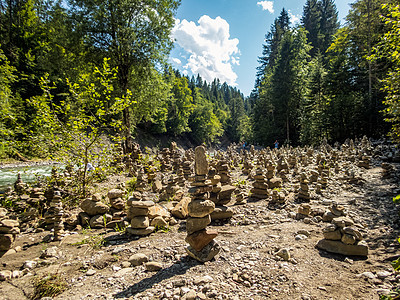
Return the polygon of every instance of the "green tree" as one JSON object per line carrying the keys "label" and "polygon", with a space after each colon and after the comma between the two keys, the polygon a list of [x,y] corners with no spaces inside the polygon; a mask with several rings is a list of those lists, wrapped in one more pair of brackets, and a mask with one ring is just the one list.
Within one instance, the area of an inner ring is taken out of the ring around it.
{"label": "green tree", "polygon": [[42,139],[54,144],[54,148],[58,150],[58,158],[73,166],[78,166],[80,169],[77,180],[80,184],[80,194],[86,197],[88,179],[87,166],[89,162],[100,168],[106,155],[107,145],[100,143],[103,134],[118,133],[122,125],[119,114],[133,102],[131,93],[128,89],[123,98],[117,97],[112,83],[117,79],[116,70],[110,68],[108,60],[104,59],[102,70],[96,67],[89,73],[81,74],[79,82],[74,83],[67,81],[70,91],[69,95],[58,104],[52,92],[54,88],[46,78],[42,78],[41,83],[43,95],[33,97],[29,100],[38,112],[34,121],[41,130]]}
{"label": "green tree", "polygon": [[316,144],[321,142],[325,138],[330,139],[329,132],[330,127],[328,115],[329,100],[326,83],[326,77],[327,73],[324,67],[323,58],[319,52],[312,61],[311,59],[308,75],[307,90],[306,97],[304,97],[301,107],[301,126],[300,139],[303,144]]}
{"label": "green tree", "polygon": [[[149,70],[158,64],[163,62],[171,47],[172,43],[169,35],[175,21],[174,16],[180,2],[179,0],[109,0],[105,1],[95,0],[69,0],[71,12],[78,24],[76,30],[81,30],[85,37],[86,44],[90,50],[92,60],[101,57],[111,57],[111,66],[118,67],[118,85],[122,97],[127,89],[131,87],[132,81],[136,79],[135,90],[131,89],[135,97],[139,90],[152,88],[144,85],[137,88],[138,83],[149,75]],[[131,134],[132,120],[131,107],[127,107],[123,113],[126,141],[126,151],[130,151],[132,144]],[[152,109],[146,113],[152,115]],[[150,102],[153,99],[145,99]]]}
{"label": "green tree", "polygon": [[380,43],[374,47],[374,53],[371,57],[372,61],[376,61],[380,59],[384,59],[390,61],[392,65],[389,71],[383,81],[383,89],[387,94],[383,102],[386,106],[384,110],[386,120],[392,124],[391,136],[395,141],[400,142],[400,5],[386,4],[381,7],[386,11],[383,20],[388,27],[388,30],[381,39]]}
{"label": "green tree", "polygon": [[256,141],[269,146],[276,139],[290,143],[297,143],[299,136],[299,118],[300,106],[305,93],[304,89],[306,81],[307,65],[309,46],[306,39],[306,31],[302,28],[298,28],[286,32],[283,36],[279,47],[278,56],[275,66],[271,72],[266,74],[262,83],[261,83],[259,100],[256,104],[254,116],[255,135]]}

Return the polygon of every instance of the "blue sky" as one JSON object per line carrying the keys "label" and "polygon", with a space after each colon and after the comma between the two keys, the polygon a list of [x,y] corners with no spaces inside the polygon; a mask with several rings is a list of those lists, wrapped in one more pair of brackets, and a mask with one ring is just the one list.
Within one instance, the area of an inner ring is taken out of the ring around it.
{"label": "blue sky", "polygon": [[[245,96],[249,95],[254,85],[256,69],[258,65],[257,59],[261,54],[264,38],[275,18],[278,17],[283,7],[288,10],[293,22],[299,22],[302,14],[305,1],[288,0],[263,1],[259,0],[182,0],[176,16],[176,23],[172,34],[175,41],[175,46],[171,53],[169,60],[173,67],[190,76],[199,74],[209,82],[218,77],[221,82],[225,82],[240,89]],[[349,4],[355,2],[347,0],[335,0],[336,5],[342,25],[349,9]]]}

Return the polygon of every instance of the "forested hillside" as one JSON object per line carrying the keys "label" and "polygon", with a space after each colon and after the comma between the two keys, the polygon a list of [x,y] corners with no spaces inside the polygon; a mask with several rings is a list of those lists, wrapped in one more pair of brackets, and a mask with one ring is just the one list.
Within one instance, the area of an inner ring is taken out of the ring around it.
{"label": "forested hillside", "polygon": [[98,137],[104,135],[122,138],[129,152],[136,128],[142,128],[149,133],[163,133],[173,137],[188,135],[197,143],[216,143],[223,134],[232,141],[247,141],[270,146],[275,139],[292,145],[317,143],[326,138],[331,142],[364,135],[379,137],[385,135],[390,128],[384,117],[393,123],[393,135],[398,138],[398,82],[399,66],[398,44],[399,5],[395,2],[383,6],[383,0],[360,0],[353,3],[344,25],[340,27],[334,0],[306,0],[300,25],[292,26],[287,12],[284,8],[267,33],[259,59],[255,87],[248,99],[237,89],[219,81],[206,82],[200,75],[191,77],[182,75],[167,64],[168,55],[174,44],[170,37],[180,0],[124,1],[73,0],[65,1],[0,1],[0,132],[0,157],[4,158],[18,153],[31,157],[44,157],[61,147],[60,141],[77,140],[78,136],[90,144],[96,142]]}
{"label": "forested hillside", "polygon": [[[252,108],[254,141],[270,146],[276,139],[292,144],[311,144],[318,143],[323,139],[333,142],[364,135],[380,138],[388,132],[388,126],[383,119],[388,116],[391,121],[398,122],[398,112],[394,108],[398,91],[393,76],[398,73],[398,55],[394,54],[390,58],[390,53],[397,53],[398,43],[394,40],[397,35],[399,22],[398,5],[382,5],[388,1],[372,0],[360,0],[353,3],[344,25],[340,27],[336,7],[333,0],[307,0],[304,6],[301,25],[290,27],[288,12],[284,9],[272,25],[266,36],[259,62],[256,83],[250,101]],[[386,84],[389,70],[397,70],[390,74],[390,85]],[[385,110],[383,103],[386,96],[386,103],[392,105]],[[390,42],[385,35],[392,37]],[[392,113],[397,114],[397,118],[393,117]]]}

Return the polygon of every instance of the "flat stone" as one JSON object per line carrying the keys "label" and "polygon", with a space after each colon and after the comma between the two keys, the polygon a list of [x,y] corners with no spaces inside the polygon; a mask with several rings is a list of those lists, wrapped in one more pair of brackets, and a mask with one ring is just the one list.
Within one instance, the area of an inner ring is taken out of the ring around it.
{"label": "flat stone", "polygon": [[96,271],[94,269],[90,269],[86,272],[86,276],[92,276],[96,274]]}
{"label": "flat stone", "polygon": [[145,236],[150,234],[155,231],[155,227],[151,226],[149,226],[149,227],[141,229],[134,228],[130,227],[126,228],[127,235],[128,234],[132,235]]}
{"label": "flat stone", "polygon": [[186,225],[186,229],[188,234],[191,234],[197,231],[204,229],[208,225],[211,223],[211,219],[210,215],[208,215],[206,216],[201,218],[197,218],[189,217],[187,220]]}
{"label": "flat stone", "polygon": [[354,225],[354,223],[350,218],[346,217],[337,217],[332,220],[332,223],[336,225],[341,228],[348,227]]}
{"label": "flat stone", "polygon": [[19,227],[19,222],[17,220],[7,219],[2,219],[4,220],[0,220],[0,226],[3,227],[13,228],[14,227]]}
{"label": "flat stone", "polygon": [[232,217],[234,213],[232,209],[230,207],[222,206],[216,206],[214,210],[211,214],[211,220],[216,220],[227,219]]}
{"label": "flat stone", "polygon": [[126,205],[138,208],[149,208],[155,205],[155,203],[154,202],[149,200],[145,201],[140,201],[130,200],[134,198],[129,198]]}
{"label": "flat stone", "polygon": [[188,213],[190,217],[202,218],[208,215],[214,211],[215,206],[214,202],[213,202],[209,200],[193,200],[189,202],[188,207]]}
{"label": "flat stone", "polygon": [[136,253],[131,256],[128,261],[134,266],[138,266],[144,263],[149,261],[149,260],[148,256],[142,253]]}
{"label": "flat stone", "polygon": [[323,235],[325,239],[330,240],[336,240],[340,241],[342,238],[342,236],[340,230],[334,230],[336,231],[323,232]]}
{"label": "flat stone", "polygon": [[354,236],[356,239],[357,240],[362,240],[362,234],[356,229],[352,227],[344,227],[342,230],[344,233]]}
{"label": "flat stone", "polygon": [[316,247],[323,250],[334,253],[345,255],[364,256],[368,256],[368,246],[363,242],[358,243],[360,244],[352,245],[347,245],[341,242],[342,241],[337,241],[322,239],[317,243]]}
{"label": "flat stone", "polygon": [[236,187],[229,185],[226,185],[222,186],[222,187],[219,195],[221,199],[224,199],[230,197],[233,192],[235,191]]}
{"label": "flat stone", "polygon": [[119,189],[113,189],[109,191],[107,195],[109,199],[120,198],[122,198],[124,195],[125,194],[123,190]]}
{"label": "flat stone", "polygon": [[190,187],[188,191],[190,194],[194,195],[198,194],[202,194],[207,193],[212,191],[213,187],[212,185],[207,185],[203,186],[198,186]]}
{"label": "flat stone", "polygon": [[191,246],[185,247],[185,249],[189,256],[203,263],[211,260],[219,253],[221,248],[220,247],[218,243],[217,243],[213,240],[200,251],[197,251],[193,248]]}
{"label": "flat stone", "polygon": [[216,237],[217,237],[218,233],[217,231],[207,229],[205,230],[201,230],[189,235],[185,238],[185,241],[190,244],[190,246],[196,250],[196,251],[200,251],[207,245]]}

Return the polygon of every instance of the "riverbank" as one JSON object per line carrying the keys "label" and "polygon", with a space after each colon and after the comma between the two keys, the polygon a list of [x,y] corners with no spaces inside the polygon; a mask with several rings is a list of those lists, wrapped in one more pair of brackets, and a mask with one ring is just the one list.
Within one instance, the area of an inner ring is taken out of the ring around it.
{"label": "riverbank", "polygon": [[20,168],[25,167],[42,166],[55,165],[62,164],[62,163],[57,161],[51,160],[35,160],[27,161],[7,160],[3,160],[5,161],[0,161],[0,169],[9,168]]}

